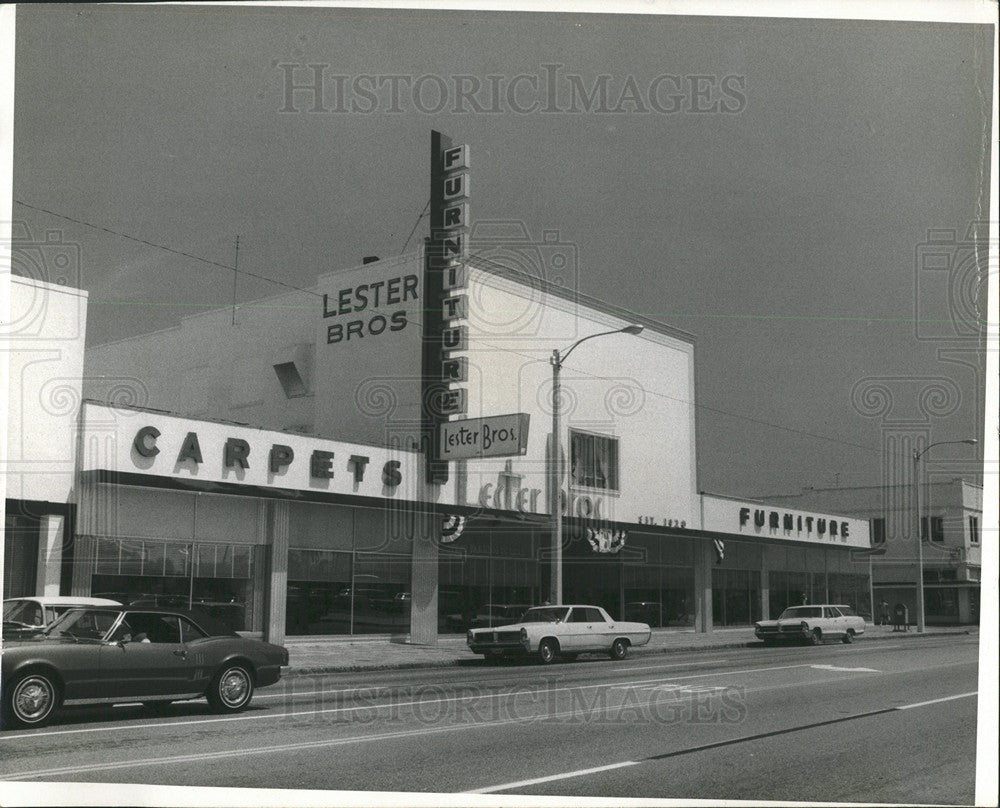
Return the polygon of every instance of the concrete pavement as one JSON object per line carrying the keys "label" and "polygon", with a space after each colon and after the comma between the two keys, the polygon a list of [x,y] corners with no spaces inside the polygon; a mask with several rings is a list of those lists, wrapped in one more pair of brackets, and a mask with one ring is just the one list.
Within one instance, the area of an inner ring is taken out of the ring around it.
{"label": "concrete pavement", "polygon": [[[464,635],[448,635],[440,638],[435,645],[422,645],[410,643],[407,637],[369,637],[309,639],[288,638],[285,643],[290,655],[290,666],[283,671],[283,676],[310,675],[343,671],[441,667],[466,664],[482,659],[468,650]],[[758,644],[752,627],[716,629],[708,634],[699,634],[690,629],[655,629],[649,643],[645,646],[631,649],[631,655],[645,655],[661,653],[703,650]],[[868,624],[864,635],[856,641],[865,642],[892,639],[918,639],[925,636],[978,633],[978,627],[927,627],[925,634],[919,635],[912,626],[908,632],[894,632],[891,627]]]}

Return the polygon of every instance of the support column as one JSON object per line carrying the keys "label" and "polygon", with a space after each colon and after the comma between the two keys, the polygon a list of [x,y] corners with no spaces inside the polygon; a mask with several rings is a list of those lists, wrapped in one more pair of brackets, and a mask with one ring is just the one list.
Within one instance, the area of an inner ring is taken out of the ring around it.
{"label": "support column", "polygon": [[761,620],[771,620],[769,610],[769,581],[768,546],[761,546],[760,594]]}
{"label": "support column", "polygon": [[66,520],[65,516],[57,514],[47,514],[40,519],[35,593],[42,596],[59,596],[61,567]]}
{"label": "support column", "polygon": [[76,596],[87,597],[91,595],[91,576],[93,572],[96,541],[95,537],[78,535],[75,539],[70,595]]}
{"label": "support column", "polygon": [[966,587],[961,587],[957,589],[957,593],[959,620],[960,624],[968,624],[972,622],[970,595],[970,590]]}
{"label": "support column", "polygon": [[713,629],[712,600],[712,564],[714,552],[711,542],[706,540],[695,540],[695,628],[697,633],[711,633]]}
{"label": "support column", "polygon": [[270,643],[283,644],[285,637],[285,631],[289,537],[289,504],[284,500],[271,500],[266,503],[267,515],[267,532],[270,570],[266,608],[267,620],[265,627],[264,639]]}
{"label": "support column", "polygon": [[[439,542],[442,523],[440,512],[429,513],[429,519],[422,519],[417,522],[425,527],[414,535],[411,568],[411,592],[410,639],[411,643],[431,645],[436,644],[438,637],[438,612]],[[432,535],[436,529],[438,534]]]}

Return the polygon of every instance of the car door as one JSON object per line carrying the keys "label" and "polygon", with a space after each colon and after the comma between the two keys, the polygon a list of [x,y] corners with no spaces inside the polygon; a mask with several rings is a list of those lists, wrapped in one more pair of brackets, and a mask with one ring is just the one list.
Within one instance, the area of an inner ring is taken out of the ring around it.
{"label": "car door", "polygon": [[612,641],[612,629],[601,610],[595,607],[587,607],[585,610],[587,619],[586,626],[585,642],[588,649],[593,650],[604,650],[609,649]]}
{"label": "car door", "polygon": [[823,633],[830,635],[839,635],[845,633],[844,619],[837,608],[828,606],[823,608],[824,626]]}
{"label": "car door", "polygon": [[178,695],[189,692],[193,671],[193,660],[189,660],[187,651],[182,641],[179,616],[158,613],[128,612],[102,653],[101,668],[110,696],[126,698]]}
{"label": "car door", "polygon": [[586,649],[587,635],[587,621],[588,617],[584,607],[573,607],[562,625],[558,628],[558,636],[561,650],[574,653]]}

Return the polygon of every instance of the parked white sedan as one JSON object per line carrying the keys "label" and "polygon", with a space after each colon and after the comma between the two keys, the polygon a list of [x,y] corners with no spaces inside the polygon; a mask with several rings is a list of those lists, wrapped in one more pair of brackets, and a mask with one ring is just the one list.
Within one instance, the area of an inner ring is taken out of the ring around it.
{"label": "parked white sedan", "polygon": [[5,640],[22,639],[39,634],[69,609],[90,606],[120,606],[119,601],[103,598],[74,596],[27,596],[7,599],[3,601],[3,614],[2,635]]}
{"label": "parked white sedan", "polygon": [[812,605],[785,608],[777,620],[761,621],[755,623],[755,635],[766,644],[784,640],[805,640],[819,646],[827,638],[841,639],[845,643],[851,643],[855,637],[865,633],[865,620],[857,615],[850,606],[842,605]]}
{"label": "parked white sedan", "polygon": [[612,659],[625,659],[630,647],[644,645],[650,641],[651,631],[649,624],[614,620],[600,607],[587,605],[536,606],[527,610],[518,623],[497,628],[472,629],[467,632],[467,644],[472,652],[484,655],[488,662],[507,656],[520,656],[535,655],[544,663],[548,664],[560,657],[571,658],[582,652],[602,652],[610,654]]}

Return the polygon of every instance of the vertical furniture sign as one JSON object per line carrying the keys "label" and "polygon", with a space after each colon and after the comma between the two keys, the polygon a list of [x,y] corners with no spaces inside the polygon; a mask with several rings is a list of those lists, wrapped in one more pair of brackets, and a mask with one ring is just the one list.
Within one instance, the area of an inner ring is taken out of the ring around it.
{"label": "vertical furniture sign", "polygon": [[431,132],[431,169],[430,236],[426,243],[423,350],[422,356],[424,440],[428,482],[441,483],[448,481],[448,463],[441,457],[439,436],[442,423],[467,411],[467,389],[461,385],[468,380],[467,357],[455,355],[468,347],[468,301],[466,289],[469,219],[469,149],[467,145],[453,146],[449,138],[436,131]]}

